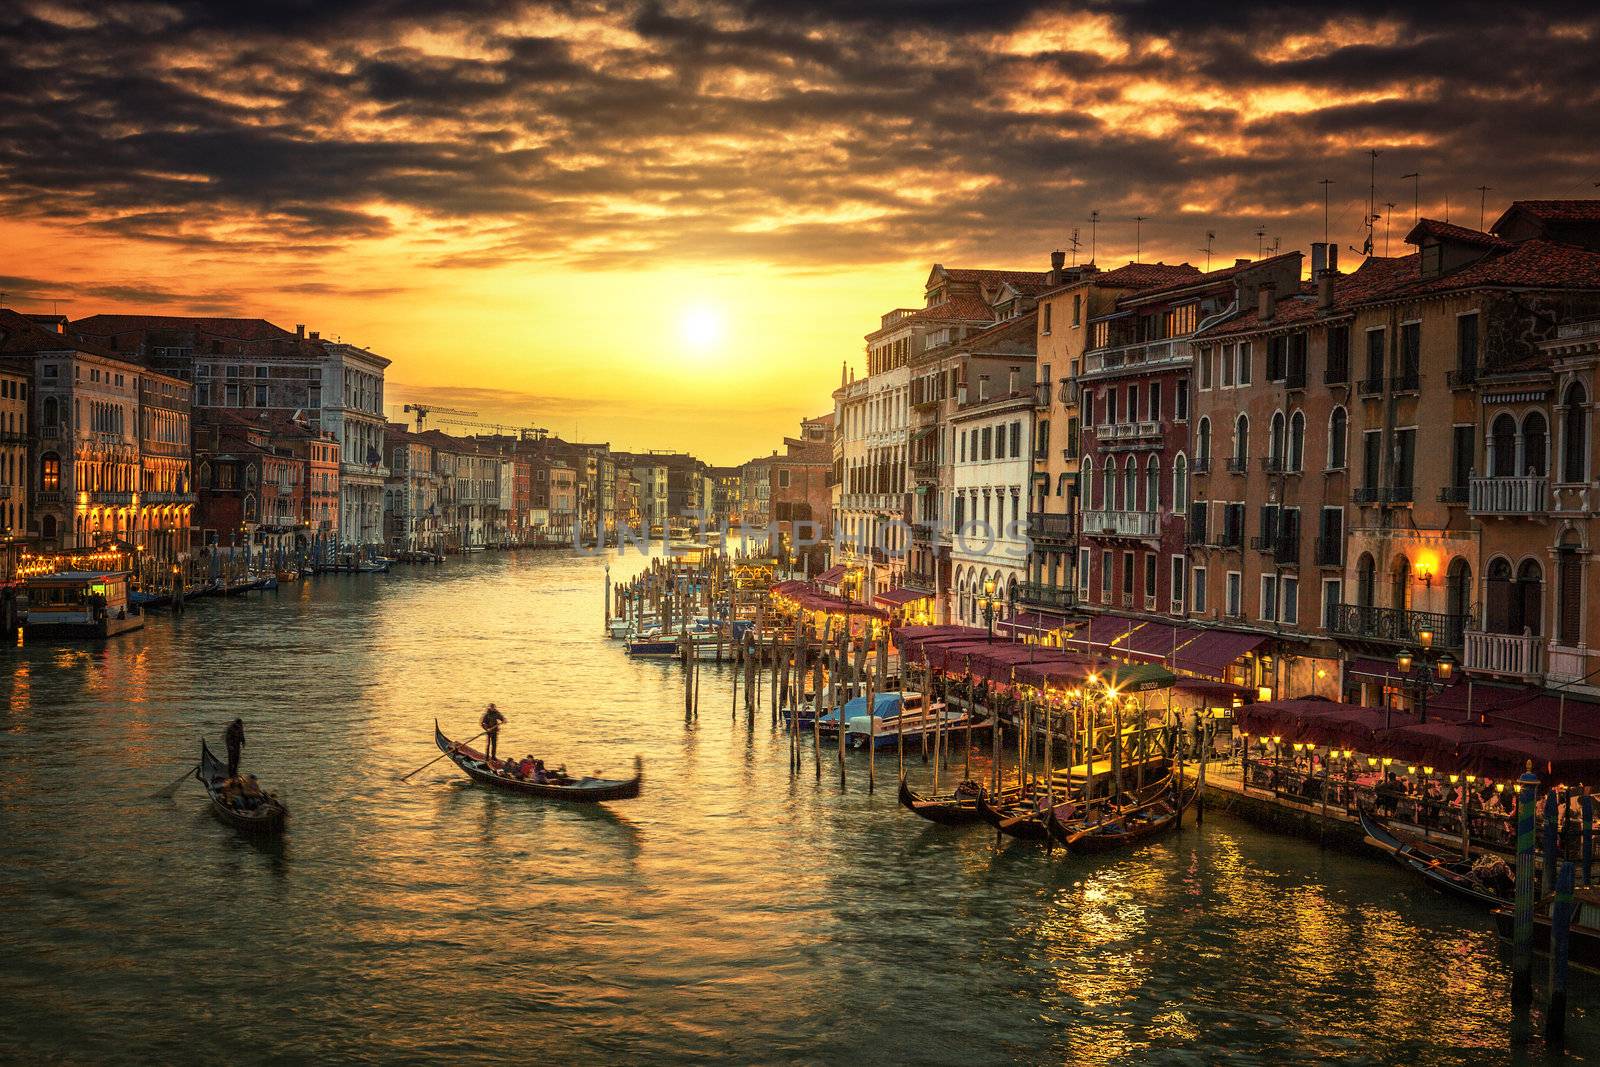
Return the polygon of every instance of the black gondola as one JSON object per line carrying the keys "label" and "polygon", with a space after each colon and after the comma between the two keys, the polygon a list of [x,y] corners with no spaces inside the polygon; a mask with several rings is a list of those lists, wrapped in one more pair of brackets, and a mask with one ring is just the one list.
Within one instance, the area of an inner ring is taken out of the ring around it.
{"label": "black gondola", "polygon": [[216,759],[203,738],[201,756],[195,775],[207,791],[212,812],[219,820],[243,832],[266,834],[278,833],[284,830],[288,816],[287,807],[272,793],[263,793],[258,796],[242,795],[228,791],[223,787],[229,778],[226,762]]}
{"label": "black gondola", "polygon": [[1167,783],[1147,788],[1142,798],[1135,798],[1135,803],[1117,810],[1101,806],[1072,823],[1059,818],[1059,808],[1048,812],[1046,820],[1051,836],[1074,852],[1102,852],[1130,846],[1162,834],[1180,825],[1183,812],[1194,799],[1198,789],[1192,787],[1174,795]]}
{"label": "black gondola", "polygon": [[[943,825],[969,825],[984,820],[977,806],[977,798],[983,787],[971,781],[961,783],[953,793],[924,796],[915,793],[902,777],[899,787],[899,801],[901,805],[924,819]],[[1014,788],[1000,793],[1001,804],[1014,801],[1021,793]]]}
{"label": "black gondola", "polygon": [[1512,886],[1509,882],[1509,871],[1498,886],[1474,869],[1474,864],[1440,847],[1408,837],[1393,829],[1369,811],[1361,810],[1360,815],[1361,825],[1369,843],[1390,855],[1403,866],[1421,875],[1429,885],[1441,891],[1476,904],[1494,908],[1511,903]]}
{"label": "black gondola", "polygon": [[642,759],[635,756],[635,772],[632,778],[622,780],[587,777],[576,778],[558,773],[548,774],[546,780],[540,781],[520,777],[510,772],[511,761],[489,760],[484,754],[461,743],[453,742],[445,736],[436,721],[436,744],[449,759],[475,782],[509,791],[548,798],[589,803],[637,798],[640,794],[642,785]]}

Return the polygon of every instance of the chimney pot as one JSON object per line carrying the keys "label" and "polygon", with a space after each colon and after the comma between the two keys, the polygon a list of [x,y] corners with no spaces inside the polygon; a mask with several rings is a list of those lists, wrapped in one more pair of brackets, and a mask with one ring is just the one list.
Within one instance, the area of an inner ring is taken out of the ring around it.
{"label": "chimney pot", "polygon": [[309,335],[310,339],[314,341],[320,340],[320,331],[311,331]]}
{"label": "chimney pot", "polygon": [[1336,273],[1338,270],[1338,245],[1335,243],[1329,243],[1327,251],[1327,270]]}
{"label": "chimney pot", "polygon": [[1234,265],[1234,267],[1242,267],[1252,262],[1247,258],[1236,258]]}
{"label": "chimney pot", "polygon": [[1326,268],[1327,242],[1312,242],[1311,247],[1311,278],[1318,279]]}
{"label": "chimney pot", "polygon": [[297,338],[304,339],[306,329],[304,324],[296,324],[295,329]]}
{"label": "chimney pot", "polygon": [[1050,255],[1051,270],[1058,272],[1065,267],[1065,252],[1062,250],[1054,250]]}
{"label": "chimney pot", "polygon": [[1010,368],[1008,374],[1008,395],[1013,395],[1017,393],[1018,384],[1019,368]]}
{"label": "chimney pot", "polygon": [[1259,291],[1258,318],[1264,322],[1271,321],[1275,315],[1275,289],[1272,283],[1266,282],[1261,285]]}
{"label": "chimney pot", "polygon": [[1332,309],[1333,303],[1334,280],[1336,276],[1334,271],[1324,270],[1317,277],[1318,306],[1320,310]]}

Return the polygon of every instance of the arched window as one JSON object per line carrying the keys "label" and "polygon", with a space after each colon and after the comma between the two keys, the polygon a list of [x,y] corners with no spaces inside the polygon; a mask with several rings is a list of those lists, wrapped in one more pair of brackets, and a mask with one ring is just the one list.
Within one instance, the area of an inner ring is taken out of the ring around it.
{"label": "arched window", "polygon": [[243,518],[248,521],[254,520],[256,516],[256,501],[254,495],[248,493],[243,496]]}
{"label": "arched window", "polygon": [[1269,446],[1269,457],[1275,469],[1283,469],[1283,465],[1285,445],[1285,420],[1282,412],[1278,411],[1273,414],[1270,425]]}
{"label": "arched window", "polygon": [[1236,464],[1242,469],[1248,457],[1249,420],[1246,414],[1240,413],[1237,417],[1235,423],[1232,457]]}
{"label": "arched window", "polygon": [[1484,625],[1487,632],[1496,633],[1511,633],[1511,608],[1514,589],[1511,565],[1505,557],[1496,557],[1490,561],[1486,572]]}
{"label": "arched window", "polygon": [[1448,615],[1459,618],[1468,615],[1470,611],[1472,586],[1471,567],[1464,557],[1454,557],[1448,568],[1446,578],[1446,610]]}
{"label": "arched window", "polygon": [[44,491],[59,491],[61,487],[61,467],[59,455],[54,452],[48,452],[41,455],[40,479],[39,490]]}
{"label": "arched window", "polygon": [[1211,425],[1209,417],[1203,417],[1198,420],[1196,443],[1196,457],[1197,463],[1203,470],[1211,455]]}
{"label": "arched window", "polygon": [[1525,416],[1522,425],[1522,451],[1521,470],[1524,475],[1542,477],[1547,473],[1547,425],[1544,413],[1537,411],[1532,411]]}
{"label": "arched window", "polygon": [[1565,392],[1562,414],[1562,480],[1571,483],[1585,481],[1587,465],[1587,410],[1586,393],[1581,383],[1573,382]]}
{"label": "arched window", "polygon": [[1181,453],[1175,458],[1174,465],[1172,503],[1173,511],[1178,514],[1186,514],[1188,509],[1188,468],[1186,457]]}
{"label": "arched window", "polygon": [[1330,414],[1327,470],[1339,470],[1347,467],[1348,416],[1346,410],[1341,406],[1336,406]]}
{"label": "arched window", "polygon": [[1303,467],[1304,444],[1305,434],[1305,418],[1302,411],[1296,409],[1290,420],[1287,461],[1289,471],[1300,471]]}
{"label": "arched window", "polygon": [[1409,560],[1404,554],[1396,555],[1391,567],[1390,577],[1391,581],[1390,600],[1390,607],[1396,610],[1407,610],[1410,605],[1410,590],[1412,570]]}
{"label": "arched window", "polygon": [[1135,458],[1130,455],[1125,460],[1121,495],[1119,499],[1119,510],[1133,511],[1137,509],[1137,468]]}
{"label": "arched window", "polygon": [[1363,553],[1357,562],[1357,602],[1360,607],[1369,608],[1374,605],[1375,591],[1375,562],[1370,553]]}
{"label": "arched window", "polygon": [[1583,567],[1578,534],[1569,530],[1563,537],[1557,551],[1557,596],[1556,639],[1562,646],[1577,647],[1581,645],[1582,631]]}
{"label": "arched window", "polygon": [[200,466],[199,471],[199,487],[209,489],[212,487],[212,469],[209,461],[203,461]]}
{"label": "arched window", "polygon": [[1514,417],[1508,413],[1501,413],[1491,423],[1488,445],[1488,458],[1489,476],[1497,478],[1514,477],[1517,473],[1516,440],[1516,423]]}
{"label": "arched window", "polygon": [[1146,465],[1145,494],[1145,511],[1152,513],[1158,512],[1159,508],[1161,473],[1159,458],[1155,455],[1150,455]]}
{"label": "arched window", "polygon": [[1115,510],[1116,506],[1114,497],[1119,483],[1114,462],[1108,455],[1104,460],[1102,469],[1103,483],[1101,488],[1102,498],[1102,510],[1107,511]]}
{"label": "arched window", "polygon": [[1541,566],[1536,560],[1526,559],[1518,570],[1512,616],[1512,633],[1527,632],[1536,636],[1542,633],[1543,577]]}
{"label": "arched window", "polygon": [[1080,482],[1080,501],[1083,509],[1089,511],[1095,510],[1094,491],[1095,487],[1094,470],[1092,463],[1082,466],[1079,474]]}

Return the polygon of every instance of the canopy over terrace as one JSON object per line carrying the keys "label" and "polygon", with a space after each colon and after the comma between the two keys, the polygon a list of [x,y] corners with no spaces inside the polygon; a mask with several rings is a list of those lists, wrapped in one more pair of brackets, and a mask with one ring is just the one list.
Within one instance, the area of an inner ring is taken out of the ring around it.
{"label": "canopy over terrace", "polygon": [[1262,634],[1122,619],[1110,616],[1098,616],[1085,621],[1071,633],[1062,635],[1062,645],[1066,650],[1121,659],[1130,662],[1161,662],[1173,670],[1224,681],[1229,666],[1267,641],[1267,635]]}
{"label": "canopy over terrace", "polygon": [[886,614],[878,608],[854,602],[826,592],[800,580],[787,580],[771,586],[770,591],[774,599],[790,602],[802,610],[847,616],[865,616],[882,619]]}

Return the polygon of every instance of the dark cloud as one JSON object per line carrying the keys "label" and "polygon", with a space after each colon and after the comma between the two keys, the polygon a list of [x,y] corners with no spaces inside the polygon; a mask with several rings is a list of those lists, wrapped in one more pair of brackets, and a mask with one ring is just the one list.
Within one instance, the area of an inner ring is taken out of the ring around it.
{"label": "dark cloud", "polygon": [[[17,60],[0,67],[0,211],[132,240],[192,246],[209,254],[320,256],[354,241],[395,238],[417,242],[420,262],[448,268],[533,260],[599,268],[657,258],[755,260],[794,270],[955,256],[1015,261],[1062,242],[1098,208],[1100,252],[1131,252],[1133,215],[1144,215],[1145,252],[1186,259],[1212,229],[1220,250],[1253,248],[1258,227],[1291,244],[1321,235],[1321,178],[1333,178],[1335,225],[1355,227],[1365,211],[1368,147],[1381,149],[1378,200],[1411,201],[1400,173],[1422,171],[1424,206],[1466,202],[1479,185],[1493,186],[1494,198],[1587,195],[1600,169],[1585,152],[1598,127],[1600,17],[1590,5],[1458,4],[1442,19],[1435,8],[1357,0],[1298,6],[1252,0],[1225,9],[1159,0],[1089,4],[738,0],[507,5],[486,0],[302,0],[275,4],[26,2],[0,9],[0,28]],[[149,302],[198,297],[145,288]]]}

